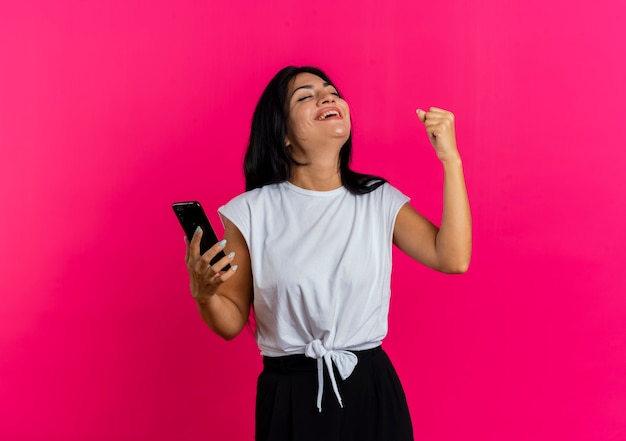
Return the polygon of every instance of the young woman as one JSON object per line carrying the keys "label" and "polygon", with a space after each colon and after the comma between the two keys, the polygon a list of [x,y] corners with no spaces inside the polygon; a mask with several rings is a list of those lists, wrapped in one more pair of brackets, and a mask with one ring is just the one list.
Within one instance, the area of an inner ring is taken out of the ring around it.
{"label": "young woman", "polygon": [[[349,166],[352,147],[350,109],[326,74],[314,67],[287,67],[280,71],[267,86],[254,113],[249,144],[244,163],[247,190],[219,209],[225,228],[224,239],[200,256],[199,247],[201,232],[197,232],[187,247],[186,258],[192,293],[203,319],[213,331],[227,340],[236,336],[246,325],[253,304],[256,340],[264,358],[264,368],[258,380],[256,411],[256,440],[261,441],[355,440],[400,441],[413,439],[411,421],[401,384],[381,345],[386,334],[389,303],[392,243],[421,264],[446,273],[462,273],[468,268],[471,254],[471,218],[460,156],[456,144],[453,114],[438,108],[416,111],[444,168],[444,209],[440,228],[434,225],[411,207],[407,197],[380,177],[353,172]],[[210,260],[222,249],[229,254],[211,267]],[[230,262],[231,269],[221,271]]]}

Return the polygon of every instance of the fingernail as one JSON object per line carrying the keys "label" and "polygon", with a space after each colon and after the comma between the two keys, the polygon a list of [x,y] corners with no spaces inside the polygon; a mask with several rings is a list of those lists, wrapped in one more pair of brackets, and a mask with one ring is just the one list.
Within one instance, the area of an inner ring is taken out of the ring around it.
{"label": "fingernail", "polygon": [[199,226],[197,226],[196,230],[195,228],[195,233],[193,234],[199,234],[201,231],[201,227]]}
{"label": "fingernail", "polygon": [[227,242],[227,240],[225,239],[221,241],[218,244],[219,247],[224,247]]}
{"label": "fingernail", "polygon": [[239,265],[234,265],[233,267],[232,265],[232,270],[235,271],[237,270],[238,266]]}
{"label": "fingernail", "polygon": [[235,252],[232,252],[228,254],[228,258],[232,259],[235,255]]}

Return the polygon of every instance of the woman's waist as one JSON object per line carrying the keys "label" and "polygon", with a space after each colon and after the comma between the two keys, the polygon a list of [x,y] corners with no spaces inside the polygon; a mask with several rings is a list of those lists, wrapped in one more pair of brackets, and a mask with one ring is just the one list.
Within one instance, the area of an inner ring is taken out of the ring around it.
{"label": "woman's waist", "polygon": [[[317,359],[308,356],[303,353],[301,354],[293,354],[278,356],[270,356],[264,355],[263,360],[264,370],[268,371],[285,373],[290,372],[298,372],[317,371],[319,366]],[[379,341],[376,346],[371,348],[354,350],[353,349],[343,350],[341,352],[347,351],[355,355],[360,363],[368,360],[383,352]]]}
{"label": "woman's waist", "polygon": [[268,334],[264,334],[257,326],[256,341],[262,356],[273,357],[282,357],[296,355],[305,355],[309,346],[313,345],[320,346],[323,351],[348,351],[353,352],[371,349],[381,345],[385,336],[383,332],[378,335],[361,336],[357,335],[343,336],[339,335],[335,332],[322,332],[320,336],[315,338],[310,335],[302,335],[305,333],[286,333],[278,339],[276,333]]}

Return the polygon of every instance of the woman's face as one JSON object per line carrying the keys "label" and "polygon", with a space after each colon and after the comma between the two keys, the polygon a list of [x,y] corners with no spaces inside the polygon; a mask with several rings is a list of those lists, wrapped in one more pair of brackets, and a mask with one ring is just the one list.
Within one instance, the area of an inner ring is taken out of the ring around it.
{"label": "woman's face", "polygon": [[294,148],[304,148],[332,144],[342,146],[350,136],[351,126],[349,108],[345,100],[339,97],[335,87],[327,83],[318,76],[308,73],[300,73],[291,82],[288,89],[286,108],[287,112],[287,130],[286,143]]}

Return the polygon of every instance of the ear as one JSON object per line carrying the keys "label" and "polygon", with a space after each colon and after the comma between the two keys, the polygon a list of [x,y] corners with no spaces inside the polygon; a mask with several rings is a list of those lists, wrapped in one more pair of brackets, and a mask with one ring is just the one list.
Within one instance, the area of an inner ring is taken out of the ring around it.
{"label": "ear", "polygon": [[285,135],[284,142],[284,143],[287,148],[291,147],[291,142],[288,135]]}

